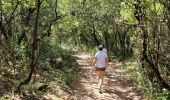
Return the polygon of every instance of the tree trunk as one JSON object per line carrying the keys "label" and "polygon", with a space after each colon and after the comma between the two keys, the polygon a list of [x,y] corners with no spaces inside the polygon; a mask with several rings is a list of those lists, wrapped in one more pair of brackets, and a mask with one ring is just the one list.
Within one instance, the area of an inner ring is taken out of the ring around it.
{"label": "tree trunk", "polygon": [[148,36],[147,32],[145,28],[145,24],[143,21],[141,24],[141,27],[143,35],[143,39],[142,48],[143,48],[142,53],[142,61],[146,61],[149,65],[153,71],[153,73],[160,82],[160,86],[167,89],[170,89],[170,86],[165,82],[161,76],[159,71],[158,68],[157,69],[154,63],[151,62],[153,61],[150,61],[147,55],[147,40]]}
{"label": "tree trunk", "polygon": [[142,41],[143,39],[142,44],[142,55],[141,59],[142,63],[142,67],[145,67],[145,62],[148,64],[151,69],[151,72],[152,70],[154,76],[158,79],[160,83],[158,84],[163,88],[170,89],[170,86],[165,82],[161,76],[161,75],[158,68],[156,66],[152,61],[153,60],[150,60],[147,54],[148,42],[147,43],[148,37],[148,33],[146,27],[145,13],[143,11],[142,13],[142,8],[141,8],[139,0],[137,0],[137,5],[136,3],[135,9],[138,13],[138,16],[135,16],[136,18],[139,22],[140,27],[142,31]]}
{"label": "tree trunk", "polygon": [[96,32],[95,27],[93,22],[93,28],[92,26],[93,30],[92,35],[94,39],[98,46],[99,44],[100,46],[100,43],[96,35]]}
{"label": "tree trunk", "polygon": [[109,49],[108,38],[108,32],[106,30],[104,33],[105,45],[107,49],[107,52],[109,50],[108,47]]}
{"label": "tree trunk", "polygon": [[37,0],[37,11],[35,20],[34,29],[32,36],[33,37],[32,52],[31,56],[30,71],[29,76],[27,77],[28,78],[21,82],[20,83],[17,88],[16,91],[17,92],[19,92],[22,86],[23,85],[28,84],[31,80],[33,74],[36,66],[37,66],[37,62],[38,60],[36,56],[37,44],[38,40],[37,42],[38,38],[37,40],[38,32],[38,26],[39,14],[40,6],[42,2],[43,1]]}

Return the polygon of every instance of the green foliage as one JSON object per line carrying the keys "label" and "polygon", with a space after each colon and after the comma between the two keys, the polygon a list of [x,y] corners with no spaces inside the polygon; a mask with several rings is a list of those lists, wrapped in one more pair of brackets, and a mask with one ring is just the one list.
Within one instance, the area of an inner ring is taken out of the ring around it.
{"label": "green foliage", "polygon": [[[38,57],[40,57],[39,61],[40,59],[40,64],[38,68],[39,68],[40,72],[47,72],[52,75],[48,75],[49,78],[47,78],[46,82],[51,81],[47,79],[49,79],[53,80],[58,81],[61,83],[67,83],[72,80],[74,79],[74,75],[76,70],[78,69],[78,65],[76,61],[76,58],[73,56],[74,52],[70,50],[63,49],[59,47],[56,45],[49,45],[52,43],[44,42],[46,43],[42,43],[41,49],[39,49],[43,51],[40,51],[40,56]],[[52,78],[54,79],[51,79]]]}
{"label": "green foliage", "polygon": [[156,88],[153,86],[151,81],[147,78],[139,67],[137,63],[133,62],[127,62],[123,64],[122,67],[129,76],[130,74],[130,77],[132,80],[135,86],[137,86],[142,92],[149,100],[168,100],[170,91],[169,91],[166,89],[160,89],[159,91],[155,91]]}
{"label": "green foliage", "polygon": [[[138,65],[143,64],[144,69],[128,69],[129,74],[130,73],[135,84],[138,84],[140,88],[144,87],[144,90],[149,97],[156,96],[160,99],[164,99],[167,92],[166,90],[160,90],[158,85],[154,91],[153,87],[156,81],[157,86],[159,82],[158,78],[153,77],[153,82],[149,82],[150,77],[146,76],[151,72],[155,72],[147,62],[143,60],[143,53],[144,47],[143,42],[146,38],[146,55],[150,61],[158,71],[162,79],[168,84],[170,83],[169,78],[169,58],[170,52],[169,46],[170,41],[169,37],[170,23],[170,10],[169,6],[170,4],[168,0],[91,0],[42,0],[42,4],[40,6],[38,21],[36,21],[37,9],[37,0],[0,0],[0,34],[0,69],[2,76],[2,81],[8,81],[11,83],[11,87],[16,87],[21,81],[27,77],[30,72],[31,66],[31,61],[38,61],[37,66],[35,66],[35,74],[31,83],[42,82],[46,83],[53,81],[68,85],[74,79],[76,70],[78,70],[77,66],[76,57],[74,56],[75,52],[89,52],[94,54],[97,51],[96,46],[104,43],[108,51],[109,58],[112,59],[116,58],[129,60],[138,58]],[[147,37],[142,37],[145,33]],[[25,87],[26,91],[30,87]],[[139,4],[138,7],[134,4]],[[144,74],[141,72],[147,72]],[[137,17],[137,12],[139,13]]]}

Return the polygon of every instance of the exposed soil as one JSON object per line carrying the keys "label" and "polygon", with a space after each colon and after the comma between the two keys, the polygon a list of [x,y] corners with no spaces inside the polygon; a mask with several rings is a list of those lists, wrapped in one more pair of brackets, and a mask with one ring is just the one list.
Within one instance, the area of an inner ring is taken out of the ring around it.
{"label": "exposed soil", "polygon": [[[137,89],[138,88],[135,88],[131,81],[121,68],[121,63],[119,62],[114,61],[110,62],[105,74],[105,78],[104,82],[102,86],[102,93],[99,93],[99,90],[95,87],[97,87],[97,80],[96,76],[95,71],[92,67],[92,61],[93,59],[91,55],[81,53],[83,54],[74,55],[78,58],[77,61],[79,65],[80,69],[75,80],[71,83],[70,87],[66,88],[66,89],[54,86],[53,86],[57,92],[52,94],[50,93],[46,93],[42,95],[31,94],[23,96],[22,97],[18,96],[13,97],[13,100],[146,100]],[[8,90],[6,86],[3,83],[7,84],[1,80],[1,75],[0,78],[0,94],[5,94],[5,90]],[[0,95],[1,98],[2,95]]]}
{"label": "exposed soil", "polygon": [[80,70],[76,79],[71,85],[72,91],[67,99],[68,100],[147,100],[143,97],[142,97],[140,92],[133,86],[132,82],[128,77],[128,76],[124,74],[120,67],[121,67],[121,63],[117,62],[110,62],[105,74],[105,78],[104,82],[102,86],[102,93],[99,93],[99,90],[95,87],[97,87],[97,82],[96,78],[95,71],[92,67],[92,56],[86,54],[82,54],[80,55],[76,55],[79,59],[77,60],[80,66]]}

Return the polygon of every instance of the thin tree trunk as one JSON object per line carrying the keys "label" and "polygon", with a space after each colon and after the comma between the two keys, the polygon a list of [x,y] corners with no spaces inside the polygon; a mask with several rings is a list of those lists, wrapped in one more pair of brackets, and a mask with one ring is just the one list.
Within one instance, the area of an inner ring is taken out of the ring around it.
{"label": "thin tree trunk", "polygon": [[38,38],[37,40],[38,33],[38,29],[39,15],[40,6],[42,2],[43,1],[37,0],[37,10],[35,22],[34,26],[34,30],[32,35],[33,37],[32,52],[31,56],[30,71],[29,76],[27,77],[28,78],[21,82],[20,83],[17,88],[16,92],[19,92],[22,86],[23,85],[28,84],[31,80],[33,74],[36,66],[37,66],[37,62],[38,60],[36,56],[37,44],[38,40],[37,42]]}
{"label": "thin tree trunk", "polygon": [[96,35],[96,32],[94,24],[93,23],[93,28],[92,26],[93,30],[92,35],[94,39],[98,46],[99,44],[100,46],[100,43]]}
{"label": "thin tree trunk", "polygon": [[152,69],[153,70],[153,74],[157,77],[160,82],[160,86],[167,89],[170,89],[170,87],[162,78],[158,69],[159,68],[156,68],[155,64],[152,63],[149,59],[147,55],[147,37],[148,39],[147,30],[146,32],[144,21],[141,25],[141,27],[143,34],[143,39],[142,48],[143,46],[142,55],[142,60],[147,62]]}
{"label": "thin tree trunk", "polygon": [[104,33],[105,44],[108,52],[109,48],[108,39],[108,34],[109,34],[106,30]]}
{"label": "thin tree trunk", "polygon": [[161,75],[158,68],[156,66],[149,58],[147,54],[148,42],[147,43],[148,37],[148,33],[146,27],[145,15],[144,17],[145,14],[142,12],[142,8],[138,5],[140,4],[139,0],[137,0],[137,5],[136,3],[135,10],[139,13],[137,14],[141,16],[136,16],[136,18],[139,22],[140,27],[142,31],[142,41],[143,39],[142,44],[142,55],[141,59],[142,63],[142,67],[146,66],[145,65],[145,60],[147,64],[148,64],[156,78],[158,79],[160,83],[158,84],[162,87],[168,89],[170,89],[170,86],[165,82],[161,76]]}

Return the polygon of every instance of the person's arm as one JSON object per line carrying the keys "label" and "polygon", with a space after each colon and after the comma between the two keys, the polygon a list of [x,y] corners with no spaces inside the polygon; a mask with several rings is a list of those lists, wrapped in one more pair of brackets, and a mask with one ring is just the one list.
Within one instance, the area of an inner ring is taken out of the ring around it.
{"label": "person's arm", "polygon": [[92,66],[95,67],[96,61],[97,59],[96,55],[93,61]]}
{"label": "person's arm", "polygon": [[106,54],[105,63],[106,64],[105,66],[107,69],[109,61],[108,59],[108,56]]}

